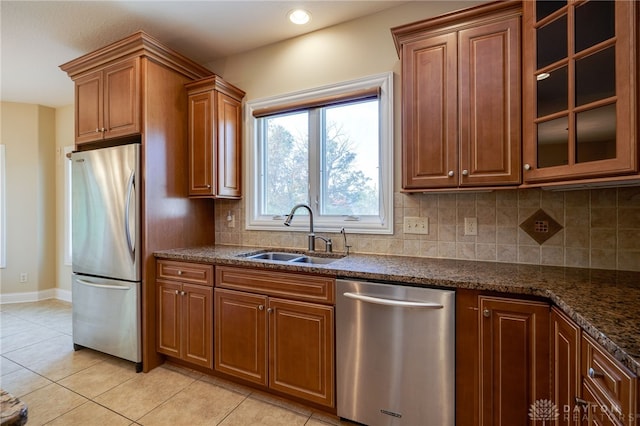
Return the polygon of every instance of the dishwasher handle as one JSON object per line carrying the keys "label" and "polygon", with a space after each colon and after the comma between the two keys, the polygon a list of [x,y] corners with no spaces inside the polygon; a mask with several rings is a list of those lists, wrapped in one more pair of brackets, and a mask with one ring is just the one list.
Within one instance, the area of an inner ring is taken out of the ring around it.
{"label": "dishwasher handle", "polygon": [[361,294],[354,293],[348,292],[342,293],[345,297],[365,302],[389,306],[402,307],[406,307],[410,308],[414,307],[418,308],[439,309],[443,308],[442,304],[431,302],[419,302],[387,299],[369,296]]}

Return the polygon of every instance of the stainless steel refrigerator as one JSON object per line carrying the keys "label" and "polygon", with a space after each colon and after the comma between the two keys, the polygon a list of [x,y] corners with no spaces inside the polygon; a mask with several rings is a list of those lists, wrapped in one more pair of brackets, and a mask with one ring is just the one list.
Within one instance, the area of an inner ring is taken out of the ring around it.
{"label": "stainless steel refrigerator", "polygon": [[76,350],[86,347],[134,362],[137,371],[141,371],[141,311],[140,210],[140,145],[136,143],[72,153],[72,301],[73,344]]}

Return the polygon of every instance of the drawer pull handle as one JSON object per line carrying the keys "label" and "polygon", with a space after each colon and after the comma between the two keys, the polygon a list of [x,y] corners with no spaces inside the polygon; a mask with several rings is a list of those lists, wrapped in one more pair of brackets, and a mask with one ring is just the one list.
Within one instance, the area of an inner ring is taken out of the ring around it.
{"label": "drawer pull handle", "polygon": [[604,374],[593,369],[594,368],[589,368],[588,373],[589,377],[593,379],[598,378],[603,378],[604,376]]}

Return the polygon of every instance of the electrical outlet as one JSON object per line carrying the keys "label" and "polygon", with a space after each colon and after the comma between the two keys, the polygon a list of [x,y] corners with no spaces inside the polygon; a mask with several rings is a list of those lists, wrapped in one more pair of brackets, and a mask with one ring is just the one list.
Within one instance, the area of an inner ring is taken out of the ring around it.
{"label": "electrical outlet", "polygon": [[425,235],[429,233],[429,223],[428,218],[414,217],[404,217],[403,229],[405,234],[421,234]]}
{"label": "electrical outlet", "polygon": [[22,272],[21,274],[20,272],[19,281],[20,283],[24,283],[28,282],[28,273],[24,272]]}
{"label": "electrical outlet", "polygon": [[478,232],[477,227],[477,218],[473,217],[471,218],[464,218],[464,235],[467,236],[477,236]]}

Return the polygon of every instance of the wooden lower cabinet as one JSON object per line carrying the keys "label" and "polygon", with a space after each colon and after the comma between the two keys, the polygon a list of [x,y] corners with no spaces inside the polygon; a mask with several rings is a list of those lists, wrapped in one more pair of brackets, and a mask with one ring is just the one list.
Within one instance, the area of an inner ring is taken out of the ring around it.
{"label": "wooden lower cabinet", "polygon": [[[310,290],[322,288],[310,282],[318,278],[309,276],[225,267],[217,268],[216,286],[214,294],[215,329],[215,370],[324,407],[335,408],[334,307],[330,304],[322,304],[273,296],[269,295],[275,293],[292,295],[290,286],[302,285]],[[246,270],[246,282],[255,284],[250,291],[234,290],[220,287],[226,285],[237,287],[242,286],[242,276]],[[316,297],[325,290],[313,291],[313,295],[308,297]],[[333,279],[323,279],[329,285],[333,285]]]}
{"label": "wooden lower cabinet", "polygon": [[[213,369],[213,350],[212,346],[213,336],[212,308],[213,308],[212,266],[169,261],[158,261],[157,293],[158,307],[157,352],[203,367]],[[204,285],[191,283],[188,281],[203,282]]]}
{"label": "wooden lower cabinet", "polygon": [[456,425],[529,425],[530,408],[537,400],[550,398],[549,362],[549,304],[542,302],[502,297],[487,296],[475,291],[458,290],[456,298],[456,343],[457,347],[456,362]]}
{"label": "wooden lower cabinet", "polygon": [[480,383],[481,401],[480,405],[482,424],[509,425],[523,424],[527,422],[530,408],[537,400],[549,399],[550,389],[548,364],[549,356],[549,305],[543,302],[480,296],[479,300],[480,324]]}
{"label": "wooden lower cabinet", "polygon": [[639,387],[637,377],[608,353],[589,335],[583,332],[581,340],[581,362],[582,398],[589,406],[589,418],[587,424],[592,425],[608,424],[619,425],[636,425],[640,406],[638,391]]}
{"label": "wooden lower cabinet", "polygon": [[583,408],[578,398],[581,394],[580,388],[581,384],[580,365],[580,345],[581,331],[578,326],[557,308],[553,307],[551,311],[551,353],[552,399],[559,412],[559,416],[553,424],[560,425],[580,425],[583,413],[579,410]]}
{"label": "wooden lower cabinet", "polygon": [[334,386],[334,307],[279,299],[269,299],[269,309],[271,309],[269,320],[269,388],[327,406],[333,406]]}
{"label": "wooden lower cabinet", "polygon": [[215,334],[215,370],[262,385],[267,385],[267,318],[264,311],[269,299],[265,296],[242,292],[216,288],[214,292]]}
{"label": "wooden lower cabinet", "polygon": [[553,389],[553,400],[559,412],[559,418],[552,424],[559,425],[628,425],[637,425],[638,409],[638,381],[636,376],[614,359],[592,338],[581,330],[580,327],[554,306],[551,313],[551,365]]}

